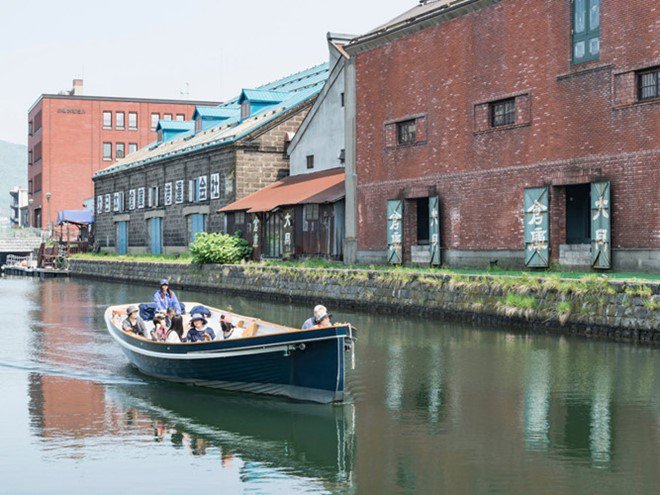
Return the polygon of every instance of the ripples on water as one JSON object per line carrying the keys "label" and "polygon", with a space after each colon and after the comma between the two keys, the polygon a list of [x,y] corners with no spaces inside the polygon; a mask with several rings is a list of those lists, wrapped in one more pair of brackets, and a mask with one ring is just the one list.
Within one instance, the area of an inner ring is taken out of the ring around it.
{"label": "ripples on water", "polygon": [[[342,406],[327,406],[175,385],[150,379],[133,370],[104,329],[102,311],[111,304],[151,299],[151,287],[70,280],[1,279],[0,294],[8,323],[0,351],[0,391],[4,405],[0,433],[7,448],[0,450],[0,479],[5,493],[99,493],[115,493],[124,489],[139,493],[598,493],[652,493],[660,483],[660,392],[657,378],[660,364],[656,349],[564,338],[513,334],[503,330],[393,317],[334,312],[339,320],[349,320],[358,327],[357,368],[349,377],[352,401]],[[213,294],[179,293],[180,297],[295,326],[306,319],[309,308]]]}

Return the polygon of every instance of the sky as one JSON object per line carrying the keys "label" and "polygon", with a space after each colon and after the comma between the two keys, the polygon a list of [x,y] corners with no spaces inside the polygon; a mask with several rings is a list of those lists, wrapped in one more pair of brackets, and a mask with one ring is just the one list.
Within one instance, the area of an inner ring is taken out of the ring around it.
{"label": "sky", "polygon": [[109,2],[70,0],[63,2],[2,0],[0,8],[0,140],[23,144],[27,143],[27,111],[42,93],[52,93],[71,88],[73,78],[83,77],[85,95],[187,99],[223,101],[239,93],[241,88],[253,87],[327,61],[326,32],[359,34],[369,31],[417,4],[417,0],[242,0],[159,0],[116,0]]}

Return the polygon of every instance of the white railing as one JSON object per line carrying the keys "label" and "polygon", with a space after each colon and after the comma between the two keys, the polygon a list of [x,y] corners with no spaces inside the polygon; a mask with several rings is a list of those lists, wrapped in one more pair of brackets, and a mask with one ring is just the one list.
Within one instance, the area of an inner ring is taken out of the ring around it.
{"label": "white railing", "polygon": [[8,254],[6,258],[5,266],[14,267],[36,268],[36,261],[31,254],[27,256],[19,256],[11,254]]}

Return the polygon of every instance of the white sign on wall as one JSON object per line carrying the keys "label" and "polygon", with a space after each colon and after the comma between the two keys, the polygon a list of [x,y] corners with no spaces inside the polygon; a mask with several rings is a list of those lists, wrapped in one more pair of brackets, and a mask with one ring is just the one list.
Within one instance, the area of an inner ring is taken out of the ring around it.
{"label": "white sign on wall", "polygon": [[220,173],[215,173],[210,176],[210,199],[216,199],[220,198]]}
{"label": "white sign on wall", "polygon": [[175,203],[179,204],[184,202],[184,181],[182,180],[178,180],[175,184]]}
{"label": "white sign on wall", "polygon": [[129,189],[129,210],[134,210],[136,207],[136,191],[135,189],[131,189],[130,191]]}
{"label": "white sign on wall", "polygon": [[145,189],[146,188],[142,187],[137,189],[137,209],[141,209],[145,207]]}
{"label": "white sign on wall", "polygon": [[164,185],[164,205],[167,206],[172,205],[172,184],[173,183],[169,182]]}

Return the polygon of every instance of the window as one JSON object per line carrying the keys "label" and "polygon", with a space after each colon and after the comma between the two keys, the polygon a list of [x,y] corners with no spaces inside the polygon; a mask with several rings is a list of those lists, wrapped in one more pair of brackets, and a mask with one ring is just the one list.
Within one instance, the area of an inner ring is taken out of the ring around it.
{"label": "window", "polygon": [[307,170],[308,169],[312,169],[314,166],[314,155],[310,155],[306,157]]}
{"label": "window", "polygon": [[148,189],[148,191],[147,206],[150,208],[154,208],[159,206],[159,198],[160,194],[159,187],[157,186],[153,186]]}
{"label": "window", "polygon": [[397,143],[400,145],[406,145],[415,143],[416,139],[416,121],[413,119],[400,122],[396,123],[397,137]]}
{"label": "window", "polygon": [[111,161],[112,159],[112,143],[107,142],[103,142],[103,160],[106,161]]}
{"label": "window", "polygon": [[42,175],[43,174],[39,173],[34,176],[33,188],[33,192],[37,192],[41,191],[42,187]]}
{"label": "window", "polygon": [[129,143],[128,146],[128,155],[137,151],[138,147],[137,143]]}
{"label": "window", "polygon": [[164,114],[163,119],[163,120],[167,120],[168,121],[172,120],[172,114],[166,114],[168,113]]}
{"label": "window", "polygon": [[116,159],[120,159],[125,157],[125,143],[116,143],[116,150],[115,157]]}
{"label": "window", "polygon": [[183,114],[177,114],[176,116],[176,120],[179,121],[185,121],[185,115]]}
{"label": "window", "polygon": [[654,98],[660,96],[660,67],[656,67],[656,68],[646,71],[638,73],[638,98],[642,100]]}
{"label": "window", "polygon": [[40,111],[35,115],[34,120],[34,126],[33,132],[35,133],[39,131],[41,129],[42,125],[42,112]]}
{"label": "window", "polygon": [[28,180],[28,193],[31,194],[34,192],[33,185],[33,180]]}
{"label": "window", "polygon": [[234,221],[235,225],[244,225],[245,223],[245,212],[243,211],[239,211],[234,213]]}
{"label": "window", "polygon": [[103,129],[112,129],[112,112],[108,111],[103,111],[102,118],[103,118],[102,125]]}
{"label": "window", "polygon": [[125,113],[123,112],[116,112],[115,115],[115,128],[121,130],[125,129]]}
{"label": "window", "polygon": [[417,245],[429,245],[429,198],[427,197],[416,199],[416,217]]}
{"label": "window", "polygon": [[156,113],[152,113],[151,116],[151,130],[154,131],[155,131],[158,124],[158,122],[160,119],[160,114]]}
{"label": "window", "polygon": [[248,101],[244,101],[241,105],[241,119],[249,118],[250,114],[250,102]]}
{"label": "window", "polygon": [[29,137],[33,135],[33,121],[29,121],[28,128]]}
{"label": "window", "polygon": [[598,59],[600,50],[599,31],[600,0],[573,0],[572,23],[572,53],[573,63],[580,63],[593,60]]}
{"label": "window", "polygon": [[138,119],[137,112],[129,112],[128,117],[128,125],[130,130],[136,130],[138,127]]}
{"label": "window", "polygon": [[344,107],[345,105],[345,95],[343,91],[340,95],[341,105],[341,107]]}
{"label": "window", "polygon": [[33,152],[31,149],[28,153],[28,164],[31,165],[32,165],[33,161]]}
{"label": "window", "polygon": [[503,100],[497,101],[490,104],[490,122],[492,127],[514,124],[516,115],[515,108],[515,97]]}
{"label": "window", "polygon": [[42,144],[43,143],[39,142],[35,144],[33,151],[33,155],[34,163],[35,163],[39,162],[42,158]]}
{"label": "window", "polygon": [[315,221],[319,219],[319,204],[305,204],[304,207],[304,216],[306,221]]}

